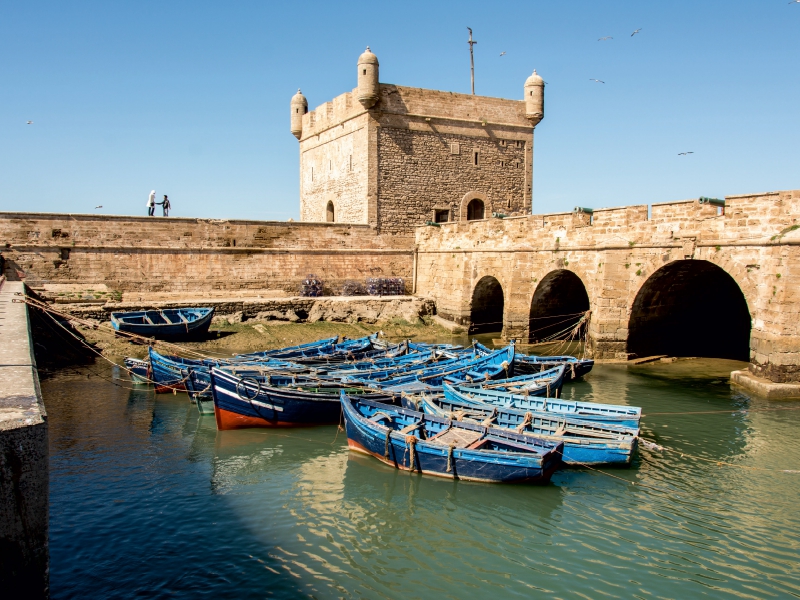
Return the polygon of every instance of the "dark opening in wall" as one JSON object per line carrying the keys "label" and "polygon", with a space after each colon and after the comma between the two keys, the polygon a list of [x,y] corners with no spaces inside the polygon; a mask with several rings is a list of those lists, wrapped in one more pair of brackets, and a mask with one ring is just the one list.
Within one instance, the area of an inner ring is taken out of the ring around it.
{"label": "dark opening in wall", "polygon": [[332,201],[327,202],[326,213],[326,221],[329,222],[334,222],[335,220],[335,210]]}
{"label": "dark opening in wall", "polygon": [[480,220],[484,219],[484,204],[482,200],[475,198],[468,203],[467,210],[467,220]]}
{"label": "dark opening in wall", "polygon": [[[549,273],[538,284],[531,302],[529,328],[529,340],[533,342],[548,339],[565,339],[573,335],[573,330],[575,326],[590,307],[589,298],[582,280],[574,273],[568,270],[560,269]],[[582,335],[583,331],[579,331],[576,335]]]}
{"label": "dark opening in wall", "polygon": [[641,357],[658,355],[711,357],[748,360],[751,319],[744,295],[735,280],[722,269],[710,262],[698,260],[682,260],[670,264],[656,271],[643,285],[633,303],[629,324],[628,351]]}
{"label": "dark opening in wall", "polygon": [[440,223],[449,222],[449,210],[438,210],[438,208],[435,212],[435,222]]}
{"label": "dark opening in wall", "polygon": [[478,282],[473,293],[471,307],[470,326],[469,333],[498,332],[503,330],[504,297],[503,290],[497,278],[486,276]]}
{"label": "dark opening in wall", "polygon": [[70,257],[70,249],[68,248],[62,248],[60,251],[61,256],[61,260],[68,260]]}

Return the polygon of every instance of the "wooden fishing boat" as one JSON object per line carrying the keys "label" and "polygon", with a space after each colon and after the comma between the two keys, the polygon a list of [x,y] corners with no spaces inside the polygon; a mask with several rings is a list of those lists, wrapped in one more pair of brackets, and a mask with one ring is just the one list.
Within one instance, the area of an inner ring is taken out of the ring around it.
{"label": "wooden fishing boat", "polygon": [[502,392],[490,389],[484,389],[474,386],[453,385],[445,384],[443,390],[445,398],[458,401],[483,403],[533,412],[539,412],[572,417],[602,423],[616,424],[638,429],[641,417],[641,408],[617,405],[573,401],[555,398],[545,398],[517,393]]}
{"label": "wooden fishing boat", "polygon": [[399,469],[455,479],[484,482],[547,483],[556,469],[562,464],[563,443],[550,441],[497,428],[490,428],[479,424],[460,422],[398,407],[389,406],[361,397],[349,396],[342,390],[341,401],[349,449],[375,457],[385,464]]}
{"label": "wooden fishing boat", "polygon": [[278,386],[266,376],[256,375],[239,376],[227,370],[214,367],[211,371],[211,387],[214,403],[214,409],[218,430],[225,430],[258,427],[292,427],[339,423],[341,416],[340,391],[345,390],[353,394],[360,394],[373,401],[390,403],[394,401],[393,395],[345,385],[340,383],[319,381],[295,386]]}
{"label": "wooden fishing boat", "polygon": [[564,443],[563,460],[566,464],[629,466],[638,444],[639,429],[617,425],[599,423],[557,415],[552,413],[539,413],[481,403],[466,402],[442,397],[430,397],[423,395],[418,398],[419,411],[445,418],[514,430],[514,431]]}
{"label": "wooden fishing boat", "polygon": [[152,378],[151,373],[150,364],[148,361],[127,357],[124,360],[124,365],[134,383],[150,383]]}
{"label": "wooden fishing boat", "polygon": [[[566,367],[564,381],[571,381],[585,375],[591,371],[594,364],[594,360],[588,359],[579,359],[575,357],[566,355],[552,356],[527,355],[517,352],[514,357],[514,367],[515,373],[520,375],[533,374],[564,364]],[[492,352],[492,350],[475,341],[474,345],[477,351],[482,354],[487,354]]]}
{"label": "wooden fishing boat", "polygon": [[434,391],[440,388],[445,381],[454,382],[497,379],[510,376],[514,353],[514,346],[510,345],[506,348],[478,358],[457,360],[453,362],[448,362],[413,373],[405,373],[401,375],[384,379],[368,381],[368,385],[385,391],[412,393],[424,391]]}
{"label": "wooden fishing boat", "polygon": [[111,314],[111,323],[116,330],[146,337],[153,337],[161,339],[171,339],[197,337],[205,335],[208,331],[214,312],[214,308],[182,308],[178,309],[170,309],[124,312],[115,312]]}
{"label": "wooden fishing boat", "polygon": [[558,366],[538,373],[491,381],[463,382],[458,385],[465,387],[487,389],[511,393],[519,393],[524,395],[541,396],[547,398],[559,398],[564,380],[565,365]]}

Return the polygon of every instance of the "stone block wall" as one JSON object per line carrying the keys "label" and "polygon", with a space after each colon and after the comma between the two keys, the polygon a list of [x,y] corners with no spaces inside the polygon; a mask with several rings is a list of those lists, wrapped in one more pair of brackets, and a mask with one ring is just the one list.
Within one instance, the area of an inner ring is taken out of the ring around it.
{"label": "stone block wall", "polygon": [[[539,283],[553,271],[569,270],[581,279],[589,297],[592,314],[589,330],[591,351],[599,358],[627,357],[634,301],[658,270],[681,261],[705,261],[722,269],[736,282],[746,302],[752,324],[750,340],[751,371],[777,382],[800,380],[800,252],[800,190],[727,197],[724,211],[692,200],[652,205],[649,218],[646,205],[595,210],[592,215],[566,213],[418,228],[417,293],[434,298],[440,315],[463,324],[470,323],[473,291],[482,277],[493,276],[501,283],[505,295],[504,334],[509,337],[527,337],[533,297]],[[706,307],[708,319],[715,319],[715,306]]]}
{"label": "stone block wall", "polygon": [[348,279],[364,280],[367,276],[396,276],[411,279],[413,265],[413,238],[408,236],[380,234],[370,226],[202,219],[11,213],[0,213],[0,239],[5,243],[0,250],[6,275],[13,280],[23,280],[35,287],[47,284],[103,284],[115,291],[171,291],[200,292],[212,290],[277,290],[294,296],[306,274],[313,273],[326,282],[326,287],[334,292]]}

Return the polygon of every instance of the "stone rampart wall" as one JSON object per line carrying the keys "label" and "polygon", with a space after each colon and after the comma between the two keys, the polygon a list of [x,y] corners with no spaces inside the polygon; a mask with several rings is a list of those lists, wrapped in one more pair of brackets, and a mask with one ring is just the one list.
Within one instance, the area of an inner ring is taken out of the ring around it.
{"label": "stone rampart wall", "polygon": [[[700,260],[715,264],[731,276],[742,291],[752,320],[751,341],[751,370],[775,381],[800,381],[800,190],[728,197],[724,211],[695,200],[652,205],[649,218],[646,205],[594,210],[593,215],[566,213],[418,228],[417,293],[435,298],[439,314],[463,324],[469,323],[473,290],[482,276],[493,276],[501,283],[505,296],[504,332],[508,336],[527,336],[532,299],[539,282],[551,272],[565,268],[580,277],[588,293],[592,311],[590,334],[596,357],[626,357],[633,302],[653,273],[677,261]],[[714,306],[709,306],[708,319],[714,319]]]}
{"label": "stone rampart wall", "polygon": [[13,280],[21,279],[34,286],[46,284],[105,284],[109,289],[120,291],[173,291],[200,292],[212,290],[281,290],[292,295],[298,293],[300,282],[310,273],[317,275],[334,294],[347,279],[363,280],[369,276],[397,276],[410,279],[413,266],[413,237],[379,234],[370,226],[174,218],[11,213],[0,213],[0,238],[5,244],[0,250],[6,275]]}

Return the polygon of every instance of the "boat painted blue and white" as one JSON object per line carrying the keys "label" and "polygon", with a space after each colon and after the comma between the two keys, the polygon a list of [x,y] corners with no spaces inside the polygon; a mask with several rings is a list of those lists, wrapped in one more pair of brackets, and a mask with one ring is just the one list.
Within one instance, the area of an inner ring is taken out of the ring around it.
{"label": "boat painted blue and white", "polygon": [[152,337],[160,339],[171,339],[201,337],[207,333],[214,314],[214,308],[179,308],[175,309],[166,309],[111,313],[111,324],[118,331],[134,334],[145,337]]}
{"label": "boat painted blue and white", "polygon": [[372,456],[385,464],[398,469],[466,481],[545,484],[562,464],[563,443],[551,441],[498,428],[492,428],[472,423],[460,422],[399,407],[385,405],[363,397],[355,397],[342,392],[340,396],[349,449]]}
{"label": "boat painted blue and white", "polygon": [[417,397],[418,409],[423,412],[445,418],[514,430],[518,433],[526,434],[564,443],[563,460],[568,465],[600,465],[629,466],[638,444],[639,429],[620,425],[606,424],[549,413],[535,412],[474,402],[466,402],[440,396],[432,397],[423,394]]}

